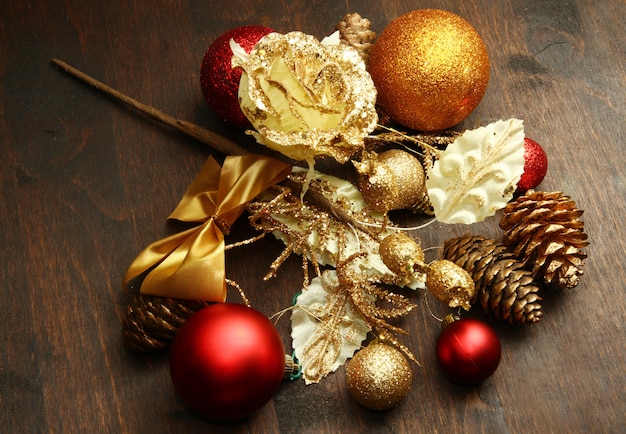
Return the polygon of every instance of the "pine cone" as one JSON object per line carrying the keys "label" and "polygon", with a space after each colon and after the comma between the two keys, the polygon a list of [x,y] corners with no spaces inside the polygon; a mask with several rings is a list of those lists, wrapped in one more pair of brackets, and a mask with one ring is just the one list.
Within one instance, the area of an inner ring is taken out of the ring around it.
{"label": "pine cone", "polygon": [[543,315],[539,297],[537,293],[539,289],[533,282],[533,277],[530,272],[522,268],[522,263],[516,260],[512,254],[506,251],[506,247],[493,240],[478,236],[465,236],[445,241],[442,258],[452,261],[467,271],[472,277],[476,286],[476,297],[486,315],[491,313],[495,319],[512,324],[534,323],[540,321]]}
{"label": "pine cone", "polygon": [[589,244],[587,235],[584,231],[584,224],[579,218],[584,212],[576,208],[575,202],[560,192],[536,192],[530,189],[526,194],[509,203],[504,209],[504,214],[499,225],[504,231],[503,242],[538,280],[542,280],[548,285],[555,285],[561,288],[573,288],[579,283],[579,279],[583,272],[584,261],[587,255],[582,249]]}
{"label": "pine cone", "polygon": [[[412,208],[413,212],[424,214],[430,216],[434,216],[434,209],[432,203],[428,194],[426,188],[423,195],[420,199]],[[436,156],[432,150],[432,148],[427,148],[423,150],[424,157],[422,163],[423,165],[427,179],[436,159]]]}
{"label": "pine cone", "polygon": [[191,315],[210,303],[198,301],[179,300],[145,295],[137,295],[128,303],[126,316],[123,321],[123,330],[124,346],[130,350],[147,353],[160,351],[169,347],[178,330]]}
{"label": "pine cone", "polygon": [[421,196],[419,200],[411,207],[411,210],[415,212],[420,214],[424,214],[430,216],[434,216],[434,209],[429,197],[426,191],[424,191]]}
{"label": "pine cone", "polygon": [[351,46],[357,50],[360,54],[365,63],[367,63],[372,43],[376,37],[376,33],[370,29],[371,24],[369,20],[361,17],[357,12],[352,14],[347,14],[337,25],[337,30],[339,30],[342,42]]}

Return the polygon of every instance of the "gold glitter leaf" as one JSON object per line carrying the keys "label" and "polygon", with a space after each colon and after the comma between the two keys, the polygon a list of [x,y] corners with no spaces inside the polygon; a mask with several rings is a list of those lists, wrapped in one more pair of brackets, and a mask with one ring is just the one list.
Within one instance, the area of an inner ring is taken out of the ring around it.
{"label": "gold glitter leaf", "polygon": [[[389,224],[383,231],[384,219],[382,214],[373,210],[369,207],[356,187],[346,180],[325,174],[316,171],[310,184],[306,201],[301,201],[298,192],[282,191],[267,191],[258,202],[251,203],[248,208],[251,214],[249,220],[253,227],[264,232],[269,232],[285,243],[286,249],[272,266],[272,271],[266,278],[273,277],[277,269],[291,253],[301,254],[304,260],[309,259],[314,266],[323,265],[336,267],[339,259],[340,242],[344,255],[348,256],[360,252],[365,252],[357,261],[360,272],[366,275],[393,275],[379,254],[379,241],[393,232],[393,225]],[[412,289],[425,288],[425,274],[417,273],[402,279],[398,284]],[[306,171],[300,168],[295,168],[289,178],[288,182],[302,185],[305,181]],[[323,208],[307,200],[312,196],[325,203]],[[304,287],[308,284],[305,276]]]}
{"label": "gold glitter leaf", "polygon": [[[292,335],[294,348],[303,368],[303,376],[307,384],[315,383],[344,363],[351,356],[370,330],[399,348],[413,360],[417,361],[410,351],[395,338],[396,334],[406,333],[403,329],[388,323],[386,319],[403,317],[416,307],[406,296],[389,291],[386,287],[425,288],[426,275],[421,272],[399,275],[392,272],[381,258],[379,250],[380,241],[392,233],[394,226],[385,221],[383,215],[369,208],[358,189],[346,180],[315,172],[303,201],[299,190],[307,180],[306,171],[295,168],[284,185],[271,189],[248,206],[251,226],[283,241],[286,247],[272,265],[266,279],[273,277],[284,262],[292,253],[301,254],[304,277],[302,293],[298,298],[292,316]],[[310,282],[308,278],[309,260],[318,276]],[[336,268],[321,272],[321,265]]]}
{"label": "gold glitter leaf", "polygon": [[516,119],[510,119],[506,121],[500,120],[481,128],[466,131],[442,152],[430,171],[426,184],[427,189],[437,220],[444,223],[460,223],[469,224],[483,220],[505,206],[511,199],[522,174],[524,165],[524,140],[523,121]]}
{"label": "gold glitter leaf", "polygon": [[304,379],[306,384],[317,383],[322,378],[345,363],[360,347],[370,329],[361,315],[353,309],[347,292],[340,287],[335,271],[330,270],[323,273],[322,278],[318,277],[313,280],[307,290],[298,296],[296,304],[291,317],[293,346],[297,357],[301,364]]}

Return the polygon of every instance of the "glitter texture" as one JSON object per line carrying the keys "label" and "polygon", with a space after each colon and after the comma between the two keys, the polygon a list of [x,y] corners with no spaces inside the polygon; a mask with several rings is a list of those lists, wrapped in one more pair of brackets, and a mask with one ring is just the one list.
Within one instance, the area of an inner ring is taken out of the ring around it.
{"label": "glitter texture", "polygon": [[365,200],[373,209],[384,213],[392,210],[411,209],[423,197],[425,190],[425,176],[423,167],[419,160],[407,152],[401,150],[394,149],[378,154],[374,152],[364,152],[360,162],[352,162],[359,173],[359,189],[362,193]]}
{"label": "glitter texture", "polygon": [[293,159],[311,161],[315,156],[329,155],[344,164],[356,151],[364,148],[364,137],[374,129],[378,119],[375,108],[376,89],[362,59],[356,50],[344,44],[328,42],[320,42],[312,36],[299,32],[291,32],[284,35],[273,33],[262,38],[247,58],[234,58],[233,65],[244,68],[238,92],[241,109],[258,132],[252,132],[258,142]]}
{"label": "glitter texture", "polygon": [[433,9],[412,11],[392,21],[380,35],[373,47],[369,61],[370,72],[379,93],[378,102],[392,119],[408,128],[430,131],[441,130],[456,125],[472,112],[484,95],[489,78],[489,58],[484,42],[474,28],[465,20],[450,12]]}
{"label": "glitter texture", "polygon": [[250,128],[250,123],[239,107],[238,96],[238,89],[242,71],[232,67],[232,61],[233,53],[228,43],[233,40],[249,53],[261,38],[274,30],[260,26],[242,26],[231,30],[218,37],[208,48],[203,58],[200,73],[200,83],[203,94],[212,111],[220,118],[230,124],[239,128]]}
{"label": "glitter texture", "polygon": [[405,357],[397,349],[374,340],[368,347],[358,351],[346,367],[346,376],[348,389],[353,398],[361,405],[372,410],[386,410],[395,407],[404,399],[409,392],[412,384],[412,372],[409,364]]}
{"label": "glitter texture", "polygon": [[547,173],[548,165],[547,155],[541,145],[535,141],[525,136],[524,141],[524,170],[517,185],[516,194],[520,195],[526,193],[528,190],[536,188],[542,181]]}
{"label": "glitter texture", "polygon": [[399,275],[409,277],[413,275],[416,271],[423,269],[424,253],[419,244],[413,239],[403,232],[397,232],[386,237],[380,242],[379,249],[379,253],[386,266],[393,272]]}
{"label": "glitter texture", "polygon": [[446,260],[438,260],[430,264],[427,274],[427,289],[441,301],[445,303],[452,308],[461,307],[468,311],[471,307],[470,301],[474,298],[475,293],[475,284],[468,272],[453,262]]}

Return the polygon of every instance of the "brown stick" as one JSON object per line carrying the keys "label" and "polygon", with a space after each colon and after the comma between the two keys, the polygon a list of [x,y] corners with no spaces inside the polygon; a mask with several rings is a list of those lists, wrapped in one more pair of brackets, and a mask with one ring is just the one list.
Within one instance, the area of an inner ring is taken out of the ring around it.
{"label": "brown stick", "polygon": [[52,62],[67,73],[121,102],[155,120],[171,127],[226,155],[242,155],[250,153],[250,152],[234,142],[218,134],[190,122],[172,117],[153,107],[144,104],[124,94],[93,78],[62,61],[58,59],[52,59]]}

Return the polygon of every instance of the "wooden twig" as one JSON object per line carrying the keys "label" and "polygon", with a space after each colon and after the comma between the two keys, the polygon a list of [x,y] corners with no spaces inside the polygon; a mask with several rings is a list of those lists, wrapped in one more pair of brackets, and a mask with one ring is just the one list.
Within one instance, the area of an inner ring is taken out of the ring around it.
{"label": "wooden twig", "polygon": [[53,59],[51,61],[65,72],[86,83],[98,90],[155,120],[171,127],[186,135],[191,137],[219,152],[226,155],[242,155],[250,153],[250,152],[236,143],[216,133],[190,122],[172,117],[155,108],[142,103],[122,93],[99,81],[80,71],[66,63],[58,59]]}

